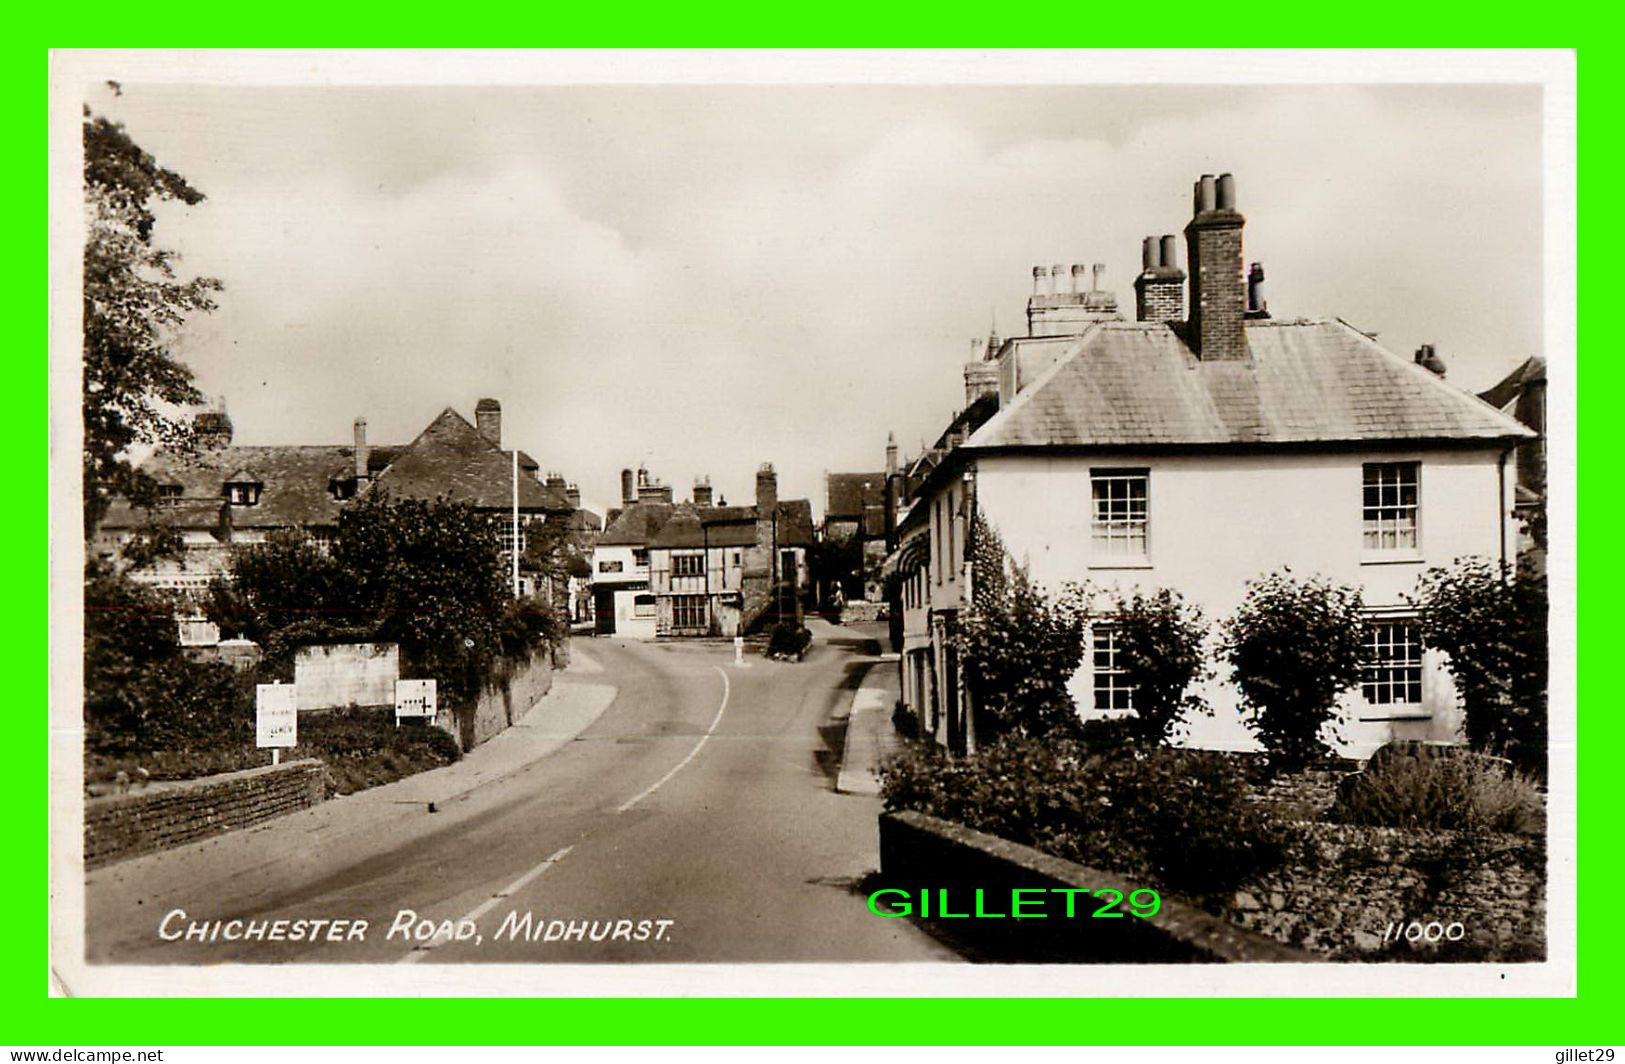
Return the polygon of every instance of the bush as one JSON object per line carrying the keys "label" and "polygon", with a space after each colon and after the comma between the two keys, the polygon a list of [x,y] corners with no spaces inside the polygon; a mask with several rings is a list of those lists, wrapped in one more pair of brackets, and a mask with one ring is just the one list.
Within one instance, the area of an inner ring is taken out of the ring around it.
{"label": "bush", "polygon": [[1460,748],[1389,745],[1377,750],[1363,772],[1347,778],[1328,817],[1342,822],[1381,827],[1504,832],[1538,836],[1544,831],[1544,803],[1537,786],[1504,760]]}
{"label": "bush", "polygon": [[1298,581],[1287,569],[1247,583],[1247,596],[1235,615],[1224,624],[1224,651],[1232,667],[1232,678],[1242,696],[1248,724],[1279,766],[1296,767],[1333,754],[1321,734],[1323,726],[1336,719],[1338,696],[1359,681],[1366,626],[1359,590],[1333,584],[1321,577]]}
{"label": "bush", "polygon": [[919,722],[917,716],[907,708],[902,700],[897,700],[894,705],[892,720],[895,731],[907,738],[914,739],[919,737]]}
{"label": "bush", "polygon": [[770,628],[766,656],[778,660],[801,660],[812,640],[812,634],[807,628],[791,621],[781,621]]}
{"label": "bush", "polygon": [[1168,742],[1188,713],[1208,711],[1201,699],[1187,694],[1188,687],[1207,673],[1202,647],[1207,631],[1199,608],[1186,604],[1178,593],[1162,588],[1148,597],[1137,591],[1131,597],[1118,597],[1111,622],[1116,632],[1117,659],[1127,684],[1134,686],[1132,727],[1138,738],[1154,744]]}
{"label": "bush", "polygon": [[995,530],[978,511],[972,523],[968,548],[973,566],[973,610],[962,618],[955,637],[961,658],[963,682],[971,697],[977,734],[984,739],[1002,736],[1076,736],[1079,719],[1067,685],[1081,664],[1087,620],[1082,592],[1074,588],[1054,598],[1033,582],[1027,569],[1012,562]]}
{"label": "bush", "polygon": [[887,809],[913,809],[1033,846],[1061,857],[1170,888],[1192,897],[1217,897],[1281,860],[1281,848],[1268,821],[1246,801],[1247,785],[1239,769],[1223,754],[1149,747],[1132,743],[1098,750],[1083,742],[1010,737],[965,758],[951,759],[934,746],[910,749],[883,769],[883,794]]}
{"label": "bush", "polygon": [[1422,576],[1418,591],[1419,622],[1425,643],[1446,653],[1446,664],[1463,699],[1468,742],[1476,749],[1503,752],[1525,770],[1544,775],[1547,743],[1547,593],[1544,578],[1526,569],[1513,572],[1485,558],[1466,558],[1448,567],[1431,569]]}

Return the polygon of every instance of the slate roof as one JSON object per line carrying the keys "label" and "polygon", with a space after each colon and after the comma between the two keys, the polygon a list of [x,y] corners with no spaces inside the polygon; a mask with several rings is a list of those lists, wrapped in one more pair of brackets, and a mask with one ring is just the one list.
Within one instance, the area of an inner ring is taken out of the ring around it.
{"label": "slate roof", "polygon": [[[429,499],[441,497],[481,509],[509,509],[513,503],[512,452],[497,448],[449,406],[406,447],[373,483],[372,491],[387,491],[391,496]],[[568,513],[572,508],[560,492],[524,474],[518,477],[518,505],[521,510]]]}
{"label": "slate roof", "polygon": [[1482,399],[1499,409],[1503,409],[1521,395],[1526,387],[1532,383],[1544,383],[1546,379],[1546,359],[1541,356],[1533,356],[1525,361],[1489,390],[1478,393]]}
{"label": "slate roof", "polygon": [[883,503],[885,476],[884,472],[867,473],[826,473],[827,501],[825,512],[826,520],[861,520],[869,506]]}
{"label": "slate roof", "polygon": [[[238,473],[247,471],[263,485],[257,505],[232,507],[232,524],[239,528],[259,528],[336,525],[344,504],[334,496],[331,482],[354,477],[354,449],[347,446],[230,446],[193,455],[159,451],[140,467],[162,484],[182,487],[178,500],[160,506],[154,513],[180,528],[217,525],[224,500],[224,484]],[[110,508],[102,526],[111,529],[138,527],[146,522],[147,514],[118,499]],[[374,468],[396,449],[375,448],[368,465]]]}
{"label": "slate roof", "polygon": [[1483,401],[1385,349],[1344,321],[1322,320],[1289,322],[1259,321],[1246,324],[1250,359],[1201,362],[1168,324],[1104,321],[1078,338],[1070,351],[965,441],[971,449],[1071,446],[1247,445],[1376,441],[1504,441],[1531,437],[1530,431]]}

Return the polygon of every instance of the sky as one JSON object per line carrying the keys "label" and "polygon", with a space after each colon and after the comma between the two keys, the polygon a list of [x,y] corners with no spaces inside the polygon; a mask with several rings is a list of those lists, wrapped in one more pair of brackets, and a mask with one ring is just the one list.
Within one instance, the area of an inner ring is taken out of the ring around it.
{"label": "sky", "polygon": [[775,463],[782,498],[807,498],[823,510],[823,472],[881,469],[888,431],[908,456],[933,439],[964,400],[962,369],[974,337],[1021,334],[1034,265],[1104,262],[1106,283],[1130,318],[1142,237],[1181,232],[1190,215],[1191,182],[1204,173],[1234,172],[1247,261],[1266,265],[1269,308],[1276,318],[1341,316],[1404,356],[1431,342],[1458,386],[1481,391],[1542,347],[1541,89],[1537,86],[902,86],[890,85],[333,87],[131,83],[88,91],[87,102],[207,195],[203,204],[162,209],[154,240],[181,253],[181,272],[220,278],[219,310],[187,324],[175,346],[205,392],[225,405],[241,444],[346,443],[363,415],[373,444],[408,442],[447,405],[471,419],[479,397],[502,401],[505,438],[577,484],[598,512],[617,503],[620,468],[645,464],[683,499],[701,473],[732,503],[750,503],[758,463]]}

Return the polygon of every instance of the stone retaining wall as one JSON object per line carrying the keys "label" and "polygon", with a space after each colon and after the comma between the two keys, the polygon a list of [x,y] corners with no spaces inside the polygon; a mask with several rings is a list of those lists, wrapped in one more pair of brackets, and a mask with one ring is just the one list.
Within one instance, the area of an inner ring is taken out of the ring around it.
{"label": "stone retaining wall", "polygon": [[[1538,960],[1545,954],[1545,848],[1543,839],[1516,835],[1474,835],[1447,831],[1379,828],[1330,823],[1290,824],[1288,855],[1282,867],[1251,882],[1235,894],[1233,916],[1239,923],[1330,958],[1342,960]],[[1458,923],[1455,942],[1442,936],[1399,942],[1389,933],[1392,926],[1400,932],[1413,921],[1421,926],[1420,936],[1435,922],[1443,931]]]}
{"label": "stone retaining wall", "polygon": [[326,797],[325,766],[321,760],[307,759],[276,766],[268,766],[193,780],[154,784],[136,792],[91,798],[85,803],[84,856],[87,869],[157,850],[185,844],[317,805]]}
{"label": "stone retaining wall", "polygon": [[[1315,959],[1279,942],[1164,894],[1160,909],[1148,919],[1132,915],[1097,917],[1088,914],[1100,905],[1078,905],[1079,917],[1052,916],[1040,919],[935,919],[932,926],[992,960],[1104,963],[1273,962]],[[871,889],[892,888],[910,891],[946,889],[960,898],[979,888],[990,898],[1001,897],[1007,904],[1011,888],[1112,888],[1126,898],[1143,886],[1110,872],[1088,868],[958,824],[912,811],[883,814],[880,819],[881,874]]]}
{"label": "stone retaining wall", "polygon": [[516,665],[499,658],[491,679],[487,680],[474,704],[438,714],[438,724],[458,740],[461,749],[466,752],[511,726],[551,689],[556,662],[561,666],[568,661],[567,644],[555,654],[545,649],[535,652],[527,662]]}

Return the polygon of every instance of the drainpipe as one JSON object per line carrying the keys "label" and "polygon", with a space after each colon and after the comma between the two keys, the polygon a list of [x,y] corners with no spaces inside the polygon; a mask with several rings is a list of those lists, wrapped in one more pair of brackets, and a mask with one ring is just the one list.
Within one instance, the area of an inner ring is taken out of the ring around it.
{"label": "drainpipe", "polygon": [[[962,476],[964,491],[961,501],[961,519],[964,531],[961,553],[961,594],[960,625],[964,624],[973,615],[973,566],[971,558],[972,538],[972,519],[975,512],[975,470],[973,465]],[[958,680],[961,691],[959,696],[965,707],[966,733],[966,749],[968,754],[975,754],[977,747],[976,708],[964,683],[965,663],[960,661]]]}
{"label": "drainpipe", "polygon": [[1506,476],[1507,461],[1514,448],[1508,447],[1502,451],[1498,457],[1498,538],[1502,578],[1504,582],[1508,577],[1508,553],[1506,533],[1509,513],[1507,505]]}

